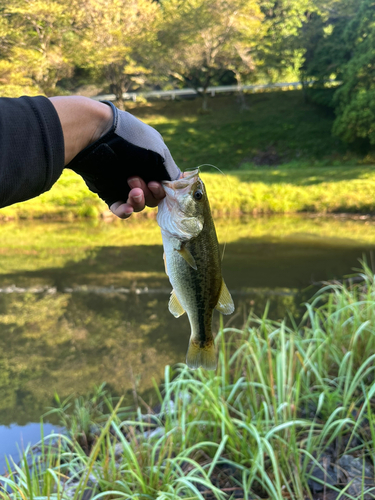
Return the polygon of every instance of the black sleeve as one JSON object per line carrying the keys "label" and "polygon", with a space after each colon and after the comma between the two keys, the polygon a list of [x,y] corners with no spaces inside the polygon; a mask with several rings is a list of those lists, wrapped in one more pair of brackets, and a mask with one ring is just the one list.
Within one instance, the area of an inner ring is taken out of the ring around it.
{"label": "black sleeve", "polygon": [[64,167],[64,141],[62,129],[58,115],[50,100],[42,96],[24,97],[17,98],[0,98],[0,208],[32,198],[50,189],[60,176]]}

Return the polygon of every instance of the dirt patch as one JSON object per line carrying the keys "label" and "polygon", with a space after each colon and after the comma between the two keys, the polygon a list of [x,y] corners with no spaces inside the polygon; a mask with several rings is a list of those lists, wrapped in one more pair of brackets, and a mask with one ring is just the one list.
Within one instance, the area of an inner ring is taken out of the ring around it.
{"label": "dirt patch", "polygon": [[250,162],[257,166],[276,166],[282,164],[285,160],[284,155],[279,153],[274,145],[269,145],[266,149],[262,150],[258,150],[255,155],[246,158],[243,162],[244,163]]}

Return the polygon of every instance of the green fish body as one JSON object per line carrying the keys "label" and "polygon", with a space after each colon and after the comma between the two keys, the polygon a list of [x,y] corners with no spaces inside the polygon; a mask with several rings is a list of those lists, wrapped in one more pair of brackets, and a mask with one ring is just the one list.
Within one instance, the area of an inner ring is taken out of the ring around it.
{"label": "green fish body", "polygon": [[234,312],[234,304],[222,277],[219,246],[207,196],[205,187],[199,176],[199,171],[195,170],[186,174],[180,180],[163,182],[166,196],[159,205],[157,219],[162,233],[166,271],[173,288],[169,303],[169,310],[176,318],[186,312],[191,326],[191,337],[186,362],[190,368],[198,368],[215,369],[217,364],[212,329],[212,319],[214,308],[225,314]]}

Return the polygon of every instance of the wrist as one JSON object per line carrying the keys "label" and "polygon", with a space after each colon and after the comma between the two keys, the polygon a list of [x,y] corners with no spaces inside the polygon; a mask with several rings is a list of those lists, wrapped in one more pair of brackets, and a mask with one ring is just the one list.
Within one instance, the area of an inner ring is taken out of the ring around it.
{"label": "wrist", "polygon": [[58,114],[63,132],[64,137],[65,159],[66,166],[78,153],[97,140],[103,135],[109,131],[113,122],[113,113],[111,107],[107,105],[82,96],[71,96],[67,97],[52,97],[50,99]]}
{"label": "wrist", "polygon": [[96,128],[92,136],[88,145],[91,144],[107,133],[112,128],[114,118],[112,109],[109,105],[96,101],[91,101],[95,103],[91,110],[93,116],[92,117],[96,124]]}

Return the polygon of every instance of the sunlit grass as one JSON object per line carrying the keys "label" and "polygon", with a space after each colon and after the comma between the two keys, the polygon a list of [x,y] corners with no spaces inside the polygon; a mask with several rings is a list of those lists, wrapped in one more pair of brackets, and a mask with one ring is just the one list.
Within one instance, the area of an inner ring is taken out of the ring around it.
{"label": "sunlit grass", "polygon": [[[305,101],[301,91],[258,94],[247,96],[250,106],[249,110],[241,112],[235,96],[217,97],[211,100],[211,113],[204,115],[199,114],[200,102],[156,102],[143,105],[129,105],[130,111],[158,129],[164,137],[181,170],[191,169],[206,163],[213,164],[232,175],[227,178],[214,174],[202,175],[210,186],[209,193],[214,214],[235,216],[242,214],[309,212],[329,213],[334,212],[375,212],[374,196],[375,176],[372,157],[360,152],[347,151],[345,146],[330,134],[334,117],[330,111]],[[42,218],[53,219],[96,218],[109,215],[108,207],[94,194],[90,192],[81,178],[67,169],[52,190],[32,200],[0,209],[0,219],[25,219]],[[265,155],[265,166],[254,167],[258,155]],[[276,160],[267,167],[267,155],[276,155]],[[155,217],[156,210],[147,210],[141,216]],[[210,173],[209,167],[204,167],[202,171]]]}
{"label": "sunlit grass", "polygon": [[[359,276],[363,281],[358,285],[328,284],[306,305],[306,312],[300,325],[291,317],[280,323],[267,319],[267,309],[261,319],[251,315],[242,329],[222,328],[216,339],[219,361],[217,372],[191,371],[184,365],[179,365],[173,370],[166,366],[163,388],[155,388],[161,407],[155,412],[140,400],[138,408],[131,410],[117,406],[104,394],[104,399],[112,414],[105,425],[101,424],[102,416],[95,418],[101,429],[88,454],[83,450],[76,423],[71,427],[62,404],[59,410],[69,431],[68,437],[60,438],[56,447],[45,445],[40,455],[29,449],[19,465],[9,463],[9,474],[0,478],[3,499],[68,499],[68,489],[75,483],[73,499],[82,500],[87,483],[94,489],[94,499],[179,499],[229,498],[234,491],[242,491],[242,498],[254,498],[254,494],[263,498],[299,500],[311,496],[308,484],[314,464],[321,467],[323,453],[333,446],[337,458],[345,454],[354,454],[370,464],[374,462],[375,429],[374,424],[375,281],[373,273],[365,265]],[[76,406],[75,415],[84,415],[84,422],[95,416],[87,414],[88,405],[82,401],[83,412]],[[343,495],[347,487],[343,484],[340,491]]]}
{"label": "sunlit grass", "polygon": [[[225,176],[215,173],[207,173],[210,167],[203,167],[202,178],[207,186],[213,216],[237,216],[249,214],[292,213],[300,212],[329,213],[351,212],[356,213],[375,213],[375,200],[373,194],[375,190],[375,176],[374,169],[368,166],[346,167],[286,167],[276,168],[258,168],[252,167],[248,170],[240,170],[235,174],[229,173]],[[0,219],[56,219],[71,220],[77,218],[98,219],[99,215],[111,216],[105,204],[94,194],[89,191],[81,179],[71,171],[65,171],[62,177],[50,191],[33,200],[0,209]],[[156,209],[148,209],[134,218],[142,219],[146,217],[154,219],[156,215]]]}
{"label": "sunlit grass", "polygon": [[262,168],[253,168],[224,177],[217,174],[207,174],[201,175],[208,185],[210,200],[214,214],[222,215],[239,214],[256,214],[279,213],[313,212],[322,214],[329,213],[351,212],[358,213],[375,213],[375,203],[373,194],[375,189],[375,175],[371,167],[349,167],[331,168],[321,167],[291,168],[287,167],[278,169]]}

